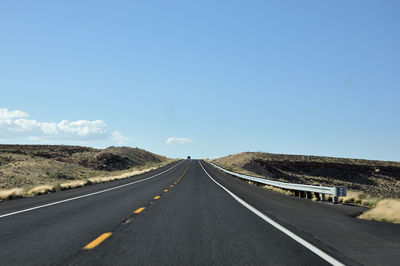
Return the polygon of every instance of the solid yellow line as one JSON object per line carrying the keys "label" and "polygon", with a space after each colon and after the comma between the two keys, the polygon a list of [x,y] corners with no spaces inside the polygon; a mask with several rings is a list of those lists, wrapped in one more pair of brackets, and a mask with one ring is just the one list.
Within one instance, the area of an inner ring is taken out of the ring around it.
{"label": "solid yellow line", "polygon": [[94,248],[101,243],[110,236],[113,234],[110,232],[106,232],[108,233],[105,233],[101,235],[91,242],[84,247],[83,249],[90,250],[88,249],[92,249]]}
{"label": "solid yellow line", "polygon": [[160,198],[160,196],[155,196],[154,199],[156,200]]}
{"label": "solid yellow line", "polygon": [[145,208],[146,207],[142,207],[140,208],[139,208],[133,212],[136,214],[142,212]]}
{"label": "solid yellow line", "polygon": [[164,189],[164,192],[168,192],[168,189]]}

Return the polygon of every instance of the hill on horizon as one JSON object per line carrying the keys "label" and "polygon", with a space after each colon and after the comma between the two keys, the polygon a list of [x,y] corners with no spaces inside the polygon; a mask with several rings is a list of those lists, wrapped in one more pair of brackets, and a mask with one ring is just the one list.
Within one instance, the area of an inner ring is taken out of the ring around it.
{"label": "hill on horizon", "polygon": [[68,180],[80,180],[92,177],[105,175],[116,172],[161,163],[169,160],[164,156],[158,155],[139,148],[121,147],[116,147],[112,146],[104,149],[98,149],[89,147],[62,145],[16,145],[0,144],[0,189],[4,189],[25,186],[53,183]]}
{"label": "hill on horizon", "polygon": [[215,159],[212,161],[228,169],[279,181],[313,185],[338,186],[346,187],[351,190],[358,191],[375,197],[396,198],[400,198],[400,162],[370,160],[341,158],[318,156],[294,155],[278,154],[255,152],[244,152]]}

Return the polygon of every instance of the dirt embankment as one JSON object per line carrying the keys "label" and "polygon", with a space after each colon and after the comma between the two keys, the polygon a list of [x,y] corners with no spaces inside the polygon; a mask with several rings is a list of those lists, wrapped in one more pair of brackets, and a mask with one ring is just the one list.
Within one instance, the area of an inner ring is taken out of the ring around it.
{"label": "dirt embankment", "polygon": [[[341,186],[349,188],[347,197],[339,197],[339,202],[361,204],[372,208],[358,217],[362,219],[400,223],[400,163],[398,162],[349,159],[328,157],[258,153],[246,152],[215,159],[214,162],[229,170],[257,176],[279,181],[313,185],[334,186]],[[280,189],[264,186],[265,188],[275,190],[285,194],[291,195],[294,193]]]}
{"label": "dirt embankment", "polygon": [[336,186],[344,186],[351,190],[359,191],[374,197],[391,198],[400,198],[400,163],[396,162],[364,160],[313,156],[289,155],[262,153],[239,153],[214,160],[216,163],[234,170],[244,171],[251,174],[255,174],[270,179],[286,182],[317,185]]}
{"label": "dirt embankment", "polygon": [[104,149],[96,149],[87,147],[58,145],[0,145],[0,189],[22,188],[26,190],[39,185],[59,185],[68,181],[86,181],[90,178],[121,175],[133,170],[138,171],[158,165],[170,161],[166,157],[160,156],[138,148],[120,147],[111,147]]}

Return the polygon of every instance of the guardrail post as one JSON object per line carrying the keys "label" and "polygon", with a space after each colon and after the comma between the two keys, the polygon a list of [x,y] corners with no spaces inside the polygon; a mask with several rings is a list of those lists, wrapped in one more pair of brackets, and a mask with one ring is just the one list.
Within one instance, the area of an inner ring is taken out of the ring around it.
{"label": "guardrail post", "polygon": [[332,198],[332,202],[335,204],[339,203],[338,202],[338,197],[337,196],[333,196]]}
{"label": "guardrail post", "polygon": [[306,192],[306,198],[308,199],[312,199],[312,193],[310,192]]}
{"label": "guardrail post", "polygon": [[325,195],[324,193],[320,193],[320,197],[321,201],[325,201],[326,200]]}
{"label": "guardrail post", "polygon": [[317,200],[317,201],[321,201],[320,193],[317,193],[315,192],[313,193],[315,197]]}
{"label": "guardrail post", "polygon": [[305,192],[303,191],[299,191],[300,197],[300,198],[304,198],[305,196]]}

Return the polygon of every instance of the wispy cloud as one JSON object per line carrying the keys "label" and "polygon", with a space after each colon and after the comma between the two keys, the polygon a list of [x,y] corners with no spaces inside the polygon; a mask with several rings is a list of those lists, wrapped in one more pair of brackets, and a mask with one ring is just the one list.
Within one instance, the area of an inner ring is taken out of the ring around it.
{"label": "wispy cloud", "polygon": [[192,143],[193,141],[192,139],[188,138],[172,137],[171,137],[166,140],[167,145],[168,144],[183,144]]}
{"label": "wispy cloud", "polygon": [[122,133],[118,131],[116,131],[112,132],[112,134],[111,139],[115,141],[119,144],[123,144],[127,142],[128,140],[129,142],[129,138],[125,137]]}
{"label": "wispy cloud", "polygon": [[129,140],[117,131],[109,131],[105,122],[101,120],[90,121],[86,120],[79,120],[70,122],[67,120],[63,120],[59,122],[42,122],[32,119],[28,119],[30,115],[22,111],[16,110],[10,111],[5,108],[0,108],[0,137],[3,139],[7,139],[19,137],[26,137],[32,140],[40,140],[85,141],[108,139],[121,144]]}

